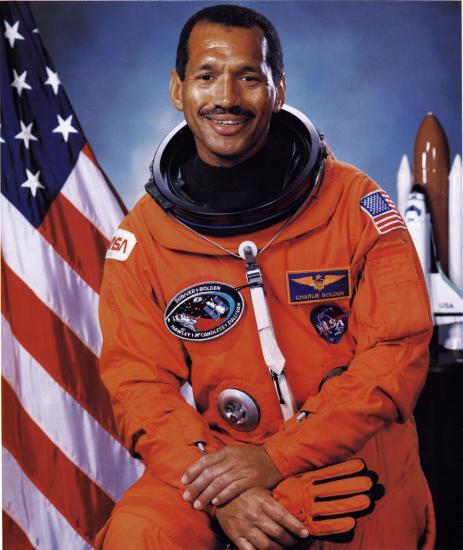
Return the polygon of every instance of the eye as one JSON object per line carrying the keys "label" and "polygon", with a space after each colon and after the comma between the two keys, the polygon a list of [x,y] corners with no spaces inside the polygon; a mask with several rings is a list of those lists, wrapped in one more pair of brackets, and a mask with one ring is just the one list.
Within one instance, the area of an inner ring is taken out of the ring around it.
{"label": "eye", "polygon": [[198,76],[197,79],[203,81],[208,81],[212,79],[212,75],[210,74],[202,74]]}
{"label": "eye", "polygon": [[249,75],[244,75],[243,77],[242,75],[242,80],[246,81],[247,82],[251,82],[259,80],[257,78],[257,77]]}

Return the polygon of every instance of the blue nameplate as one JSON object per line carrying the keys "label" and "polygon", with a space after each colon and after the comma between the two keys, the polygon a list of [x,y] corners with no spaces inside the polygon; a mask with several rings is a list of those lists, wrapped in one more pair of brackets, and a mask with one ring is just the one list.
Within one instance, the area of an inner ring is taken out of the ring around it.
{"label": "blue nameplate", "polygon": [[287,272],[287,280],[288,300],[290,304],[299,304],[317,302],[330,301],[338,299],[347,298],[351,297],[350,272],[350,268],[344,268],[340,269],[323,269],[315,271],[295,271]]}

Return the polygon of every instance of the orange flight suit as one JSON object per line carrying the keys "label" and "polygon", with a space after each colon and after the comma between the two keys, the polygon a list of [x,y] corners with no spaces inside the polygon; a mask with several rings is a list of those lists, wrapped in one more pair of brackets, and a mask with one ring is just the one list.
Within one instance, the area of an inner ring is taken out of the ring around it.
{"label": "orange flight suit", "polygon": [[[147,194],[124,220],[108,254],[100,302],[100,316],[104,342],[101,359],[101,376],[111,395],[117,424],[127,446],[141,456],[147,468],[144,477],[127,492],[98,538],[96,547],[117,548],[225,548],[212,518],[182,500],[181,474],[201,456],[194,442],[205,442],[208,453],[235,442],[263,445],[285,478],[355,456],[361,456],[377,474],[386,491],[372,514],[359,519],[353,541],[346,545],[324,543],[322,548],[407,549],[434,546],[434,520],[431,497],[420,464],[413,410],[425,380],[428,363],[428,346],[432,328],[427,293],[420,266],[408,230],[400,228],[380,233],[360,201],[379,187],[352,166],[328,158],[323,184],[317,196],[257,259],[263,273],[268,302],[278,343],[286,359],[286,374],[298,408],[310,413],[303,422],[283,421],[274,385],[264,362],[248,287],[241,290],[245,311],[229,329],[211,339],[182,340],[169,330],[163,316],[169,302],[191,287],[219,282],[238,289],[246,284],[245,263],[190,231],[163,212]],[[234,430],[218,413],[216,396],[226,388],[238,388],[252,396],[260,407],[260,422],[254,430],[245,432]],[[253,240],[261,250],[277,232],[281,223],[248,235],[209,238],[234,254],[243,240]],[[192,384],[197,411],[190,406],[178,392],[185,380]],[[328,379],[319,387],[326,374],[339,366],[349,367],[343,374]]]}

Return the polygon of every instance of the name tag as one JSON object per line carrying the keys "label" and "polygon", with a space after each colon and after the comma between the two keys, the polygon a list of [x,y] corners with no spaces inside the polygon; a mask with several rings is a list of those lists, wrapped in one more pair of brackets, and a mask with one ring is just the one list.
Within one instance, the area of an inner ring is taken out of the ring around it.
{"label": "name tag", "polygon": [[340,269],[324,269],[313,271],[295,271],[287,272],[287,280],[288,302],[293,305],[316,302],[331,301],[338,299],[347,298],[351,296],[350,268],[342,268]]}

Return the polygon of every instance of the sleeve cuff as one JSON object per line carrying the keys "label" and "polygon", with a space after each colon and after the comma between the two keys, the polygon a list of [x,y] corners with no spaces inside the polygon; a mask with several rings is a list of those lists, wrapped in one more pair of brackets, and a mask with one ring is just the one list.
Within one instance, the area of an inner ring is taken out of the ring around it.
{"label": "sleeve cuff", "polygon": [[273,462],[277,468],[280,472],[284,479],[293,475],[289,467],[287,459],[281,451],[279,442],[268,441],[263,444],[266,451]]}

